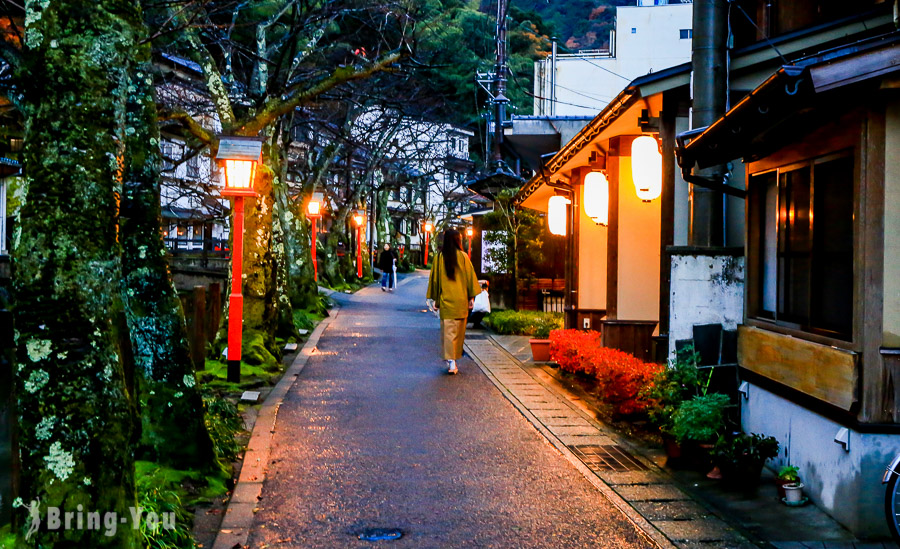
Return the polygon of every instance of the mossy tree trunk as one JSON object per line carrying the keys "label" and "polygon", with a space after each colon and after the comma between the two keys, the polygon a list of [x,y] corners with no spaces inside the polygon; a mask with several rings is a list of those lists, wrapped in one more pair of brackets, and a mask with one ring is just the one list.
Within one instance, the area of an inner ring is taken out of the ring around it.
{"label": "mossy tree trunk", "polygon": [[[42,518],[50,505],[73,513],[80,507],[129,517],[128,508],[135,505],[133,449],[136,419],[126,384],[121,342],[128,339],[121,329],[119,215],[125,135],[125,106],[136,29],[141,19],[137,4],[127,0],[92,2],[58,0],[27,2],[24,58],[22,67],[23,105],[27,123],[23,156],[28,187],[27,199],[21,210],[15,258],[15,322],[18,330],[16,388],[21,459],[20,496],[26,505],[39,500]],[[48,531],[45,523],[27,542],[31,546],[104,547],[137,547],[138,531],[122,526],[110,537],[102,530],[75,529]],[[20,523],[28,520],[23,512],[18,517]]]}
{"label": "mossy tree trunk", "polygon": [[161,160],[149,45],[141,50],[142,61],[133,75],[127,106],[126,171],[121,213],[123,290],[123,299],[135,363],[136,393],[142,425],[138,458],[157,461],[179,468],[212,466],[215,460],[211,439],[205,426],[203,403],[196,383],[182,306],[171,280],[165,247],[160,230],[161,220],[159,169]]}

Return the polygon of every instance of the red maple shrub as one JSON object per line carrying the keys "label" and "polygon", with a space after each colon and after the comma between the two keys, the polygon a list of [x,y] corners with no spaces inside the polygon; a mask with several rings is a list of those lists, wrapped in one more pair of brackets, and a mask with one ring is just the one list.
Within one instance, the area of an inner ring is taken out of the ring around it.
{"label": "red maple shrub", "polygon": [[650,386],[655,375],[662,369],[662,365],[644,362],[625,352],[601,346],[600,332],[576,330],[555,330],[550,332],[550,358],[559,364],[561,369],[574,373],[580,373],[597,379],[601,396],[611,405],[617,414],[626,415],[645,411],[649,403],[642,395],[645,389]]}

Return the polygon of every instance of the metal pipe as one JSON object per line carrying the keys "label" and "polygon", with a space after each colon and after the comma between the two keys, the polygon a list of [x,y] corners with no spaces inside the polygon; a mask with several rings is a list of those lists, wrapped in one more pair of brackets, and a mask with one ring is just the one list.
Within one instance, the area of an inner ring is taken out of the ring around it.
{"label": "metal pipe", "polygon": [[[708,126],[725,113],[726,99],[726,56],[727,12],[726,0],[696,0],[693,4],[692,79],[692,128]],[[722,192],[692,183],[691,192],[690,229],[689,240],[693,246],[723,246],[725,233],[724,222],[724,196]],[[711,181],[724,181],[725,167],[720,165],[695,172],[694,176]]]}
{"label": "metal pipe", "polygon": [[550,79],[551,83],[550,98],[550,116],[556,116],[556,98],[557,100],[556,91],[557,67],[557,38],[553,36],[552,41],[551,64]]}

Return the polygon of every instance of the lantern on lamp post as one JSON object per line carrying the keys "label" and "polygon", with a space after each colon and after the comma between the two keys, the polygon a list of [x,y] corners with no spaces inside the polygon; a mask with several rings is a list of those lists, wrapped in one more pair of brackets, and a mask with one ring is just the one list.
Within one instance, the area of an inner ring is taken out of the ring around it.
{"label": "lantern on lamp post", "polygon": [[261,158],[262,140],[258,138],[246,137],[220,136],[216,159],[223,165],[225,174],[225,185],[221,192],[222,197],[233,197],[232,258],[232,286],[229,298],[229,316],[227,362],[227,381],[232,382],[239,382],[242,345],[242,323],[243,311],[242,278],[244,208],[244,197],[256,197],[253,185],[257,165]]}
{"label": "lantern on lamp post", "polygon": [[357,238],[356,237],[357,259],[357,275],[360,280],[363,276],[362,259],[362,230],[365,219],[365,210],[356,210],[353,216],[353,220],[356,226]]}
{"label": "lantern on lamp post", "polygon": [[474,230],[473,227],[469,226],[466,230],[466,234],[468,238],[468,255],[469,259],[471,259],[472,247],[472,239],[474,234]]}
{"label": "lantern on lamp post", "polygon": [[425,239],[424,258],[424,267],[428,265],[429,246],[430,240],[430,235],[433,230],[433,226],[431,222],[427,221],[424,224]]}
{"label": "lantern on lamp post", "polygon": [[631,155],[632,175],[638,198],[645,202],[649,202],[659,197],[662,189],[662,158],[656,138],[647,135],[643,135],[636,138],[632,143]]}
{"label": "lantern on lamp post", "polygon": [[601,172],[597,171],[589,172],[584,178],[583,185],[583,206],[585,215],[591,218],[598,224],[604,226],[608,226],[609,213],[609,183],[605,175]]}
{"label": "lantern on lamp post", "polygon": [[311,222],[311,257],[314,270],[314,281],[318,281],[317,274],[317,219],[321,217],[324,204],[324,193],[315,192],[307,205],[307,216]]}

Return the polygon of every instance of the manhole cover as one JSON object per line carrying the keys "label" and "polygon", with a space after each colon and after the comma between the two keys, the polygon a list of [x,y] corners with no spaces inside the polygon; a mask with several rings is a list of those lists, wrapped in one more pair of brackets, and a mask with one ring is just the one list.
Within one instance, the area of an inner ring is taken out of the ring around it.
{"label": "manhole cover", "polygon": [[402,538],[402,530],[398,529],[374,528],[376,529],[369,529],[362,532],[358,535],[358,539],[365,541],[375,541],[396,540]]}
{"label": "manhole cover", "polygon": [[575,455],[592,470],[599,471],[608,471],[621,472],[647,470],[647,467],[618,445],[574,445],[570,447]]}
{"label": "manhole cover", "polygon": [[487,339],[485,335],[481,334],[477,334],[470,333],[466,334],[466,339],[484,340]]}

